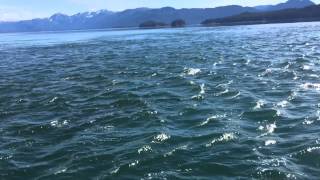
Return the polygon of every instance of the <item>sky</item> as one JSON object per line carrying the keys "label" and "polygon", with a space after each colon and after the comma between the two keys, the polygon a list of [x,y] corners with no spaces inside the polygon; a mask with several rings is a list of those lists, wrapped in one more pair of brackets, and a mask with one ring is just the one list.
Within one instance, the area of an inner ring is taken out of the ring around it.
{"label": "sky", "polygon": [[[287,1],[285,0],[0,0],[0,21],[10,21],[23,20],[27,19],[48,17],[56,13],[61,13],[70,15],[75,14],[81,12],[91,11],[95,11],[103,9],[107,9],[113,11],[120,11],[125,9],[129,9],[141,7],[158,8],[168,6],[176,8],[207,8],[220,6],[227,5],[234,5],[251,6],[271,4],[275,4]],[[320,3],[320,0],[314,0],[315,3]]]}

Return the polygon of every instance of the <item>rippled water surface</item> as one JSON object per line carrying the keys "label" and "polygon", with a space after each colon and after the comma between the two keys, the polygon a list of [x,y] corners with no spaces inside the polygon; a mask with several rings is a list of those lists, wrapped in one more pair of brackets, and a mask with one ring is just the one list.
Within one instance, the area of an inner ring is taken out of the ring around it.
{"label": "rippled water surface", "polygon": [[231,27],[112,31],[21,34],[0,34],[0,179],[210,179],[214,178],[293,179],[317,179],[320,175],[320,23],[247,26]]}

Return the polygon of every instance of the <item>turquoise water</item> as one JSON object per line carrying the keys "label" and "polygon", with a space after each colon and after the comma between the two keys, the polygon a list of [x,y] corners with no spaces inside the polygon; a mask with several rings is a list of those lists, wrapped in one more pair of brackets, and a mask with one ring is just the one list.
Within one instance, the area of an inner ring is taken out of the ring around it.
{"label": "turquoise water", "polygon": [[317,179],[320,175],[320,40],[320,23],[290,24],[228,27],[148,30],[100,31],[45,33],[0,34],[0,179],[204,179]]}

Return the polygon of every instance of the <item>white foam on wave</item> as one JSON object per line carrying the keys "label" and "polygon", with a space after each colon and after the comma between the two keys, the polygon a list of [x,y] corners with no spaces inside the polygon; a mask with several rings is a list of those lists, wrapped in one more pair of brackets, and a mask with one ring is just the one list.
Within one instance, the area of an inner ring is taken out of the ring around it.
{"label": "white foam on wave", "polygon": [[278,103],[277,104],[278,107],[282,107],[283,109],[285,107],[290,103],[286,100],[284,100]]}
{"label": "white foam on wave", "polygon": [[55,121],[51,121],[50,124],[52,127],[59,127],[57,128],[61,127],[66,126],[70,123],[69,122],[68,120],[65,120],[61,122],[57,120],[53,120]]}
{"label": "white foam on wave", "polygon": [[274,145],[278,142],[275,140],[268,140],[266,141],[265,142],[265,146]]}
{"label": "white foam on wave", "polygon": [[271,134],[272,133],[274,132],[277,127],[275,123],[271,124],[269,124],[266,126],[267,132]]}
{"label": "white foam on wave", "polygon": [[167,140],[170,139],[170,135],[164,134],[166,133],[160,133],[162,134],[157,134],[159,135],[155,136],[153,141],[151,142],[155,143],[159,143]]}
{"label": "white foam on wave", "polygon": [[201,100],[205,98],[200,94],[197,95],[195,95],[191,97],[191,99],[196,100]]}
{"label": "white foam on wave", "polygon": [[62,79],[64,80],[72,80],[72,77],[66,77],[64,78]]}
{"label": "white foam on wave", "polygon": [[232,99],[237,98],[237,97],[241,95],[241,94],[240,90],[238,93],[231,97],[229,98]]}
{"label": "white foam on wave", "polygon": [[65,169],[61,169],[54,173],[56,175],[63,173],[67,171],[67,168],[63,168]]}
{"label": "white foam on wave", "polygon": [[262,77],[268,75],[268,74],[272,74],[272,73],[274,70],[275,69],[267,68],[265,71],[258,75],[258,77]]}
{"label": "white foam on wave", "polygon": [[320,146],[316,146],[312,147],[308,147],[307,149],[304,149],[294,154],[298,155],[296,154],[301,155],[314,152],[314,151],[318,151],[319,152],[320,150]]}
{"label": "white foam on wave", "polygon": [[201,72],[201,69],[197,68],[190,68],[188,69],[187,70],[187,75],[192,75],[192,76],[196,75]]}
{"label": "white foam on wave", "polygon": [[136,160],[128,165],[130,166],[128,167],[133,167],[139,164],[139,162],[140,161]]}
{"label": "white foam on wave", "polygon": [[227,93],[229,93],[229,89],[225,89],[224,91],[217,93],[215,93],[215,96],[221,96]]}
{"label": "white foam on wave", "polygon": [[289,173],[285,176],[289,179],[297,179],[297,177],[293,174]]}
{"label": "white foam on wave", "polygon": [[293,72],[293,76],[294,74],[293,80],[297,80],[299,78],[297,73],[294,71]]}
{"label": "white foam on wave", "polygon": [[306,118],[302,124],[306,125],[310,125],[314,123],[315,122]]}
{"label": "white foam on wave", "polygon": [[265,101],[261,100],[259,100],[256,102],[256,106],[252,109],[256,109],[254,110],[260,109],[265,105]]}
{"label": "white foam on wave", "polygon": [[172,155],[178,150],[187,150],[188,146],[186,145],[182,145],[184,146],[181,146],[177,148],[175,148],[171,151],[165,154],[164,153],[164,157],[167,157]]}
{"label": "white foam on wave", "polygon": [[280,116],[285,113],[284,112],[284,111],[277,109],[275,109],[276,113],[276,116]]}
{"label": "white foam on wave", "polygon": [[274,167],[278,167],[282,165],[282,166],[286,166],[287,165],[287,161],[289,161],[284,157],[280,157],[280,158],[264,159],[261,160],[261,165],[269,167],[269,166]]}
{"label": "white foam on wave", "polygon": [[58,100],[58,97],[55,97],[49,101],[49,103],[53,103]]}
{"label": "white foam on wave", "polygon": [[261,131],[265,131],[265,133],[260,136],[266,136],[266,135],[274,133],[274,132],[277,127],[276,123],[272,123],[274,124],[268,124],[264,126],[259,126],[258,130],[259,129]]}
{"label": "white foam on wave", "polygon": [[319,75],[315,74],[310,74],[306,76],[309,76],[307,77],[315,78],[319,78]]}
{"label": "white foam on wave", "polygon": [[200,94],[205,94],[205,84],[201,84],[200,87],[201,91],[200,89]]}
{"label": "white foam on wave", "polygon": [[233,133],[224,133],[223,135],[218,138],[213,139],[210,143],[206,144],[206,147],[209,147],[214,145],[215,143],[220,142],[224,142],[224,141],[226,142],[236,139],[236,135]]}
{"label": "white foam on wave", "polygon": [[308,153],[315,151],[316,150],[320,150],[320,147],[309,147],[308,149],[307,147],[307,152],[310,152]]}
{"label": "white foam on wave", "polygon": [[148,111],[146,112],[150,115],[154,115],[158,114],[158,111]]}
{"label": "white foam on wave", "polygon": [[297,94],[296,90],[295,92],[294,90],[289,97],[287,99],[290,101],[294,100],[296,98]]}
{"label": "white foam on wave", "polygon": [[116,168],[109,173],[111,174],[117,174],[119,172],[120,168],[121,167],[118,167]]}
{"label": "white foam on wave", "polygon": [[195,99],[199,100],[204,99],[204,96],[203,96],[205,93],[205,84],[201,84],[200,87],[200,91],[198,95],[195,95],[191,97],[191,99]]}
{"label": "white foam on wave", "polygon": [[202,126],[203,126],[207,124],[213,119],[215,119],[211,117],[209,118],[208,118],[203,122],[199,125]]}
{"label": "white foam on wave", "polygon": [[215,120],[217,119],[226,117],[225,113],[224,115],[216,115],[209,117],[203,122],[199,125],[202,126],[203,126],[209,123],[210,121]]}
{"label": "white foam on wave", "polygon": [[310,70],[311,68],[311,66],[307,65],[303,65],[303,70]]}
{"label": "white foam on wave", "polygon": [[151,146],[147,145],[144,146],[139,149],[138,150],[139,155],[140,154],[144,152],[151,152],[152,150]]}
{"label": "white foam on wave", "polygon": [[12,158],[14,156],[10,155],[6,155],[2,156],[0,154],[0,160],[8,160]]}
{"label": "white foam on wave", "polygon": [[258,128],[261,130],[267,130],[265,131],[269,134],[272,134],[275,130],[277,127],[275,123],[271,124],[267,124],[265,127],[261,126]]}

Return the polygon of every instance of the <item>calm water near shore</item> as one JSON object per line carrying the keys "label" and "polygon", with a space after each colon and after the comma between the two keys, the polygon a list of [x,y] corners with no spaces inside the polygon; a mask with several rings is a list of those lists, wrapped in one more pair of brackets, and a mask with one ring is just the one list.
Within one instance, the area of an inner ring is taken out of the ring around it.
{"label": "calm water near shore", "polygon": [[101,31],[46,33],[0,34],[0,179],[203,179],[248,179],[319,179],[320,173],[320,23],[296,23],[247,26],[145,30]]}

